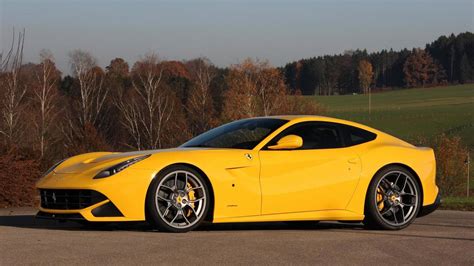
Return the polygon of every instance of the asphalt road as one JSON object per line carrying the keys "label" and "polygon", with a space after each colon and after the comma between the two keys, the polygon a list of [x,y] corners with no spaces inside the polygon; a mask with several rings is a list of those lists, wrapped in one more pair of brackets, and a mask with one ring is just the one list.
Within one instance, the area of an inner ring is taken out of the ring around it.
{"label": "asphalt road", "polygon": [[264,223],[205,225],[196,231],[184,234],[162,233],[148,229],[144,224],[111,225],[97,228],[84,227],[72,222],[60,223],[53,221],[34,221],[34,210],[30,208],[0,210],[0,265],[37,264],[187,264],[284,264],[363,264],[372,263],[395,264],[451,264],[474,265],[474,212],[440,211],[419,219],[409,227],[400,231],[370,231],[357,224],[343,224],[336,222],[327,222],[306,226],[281,223]]}

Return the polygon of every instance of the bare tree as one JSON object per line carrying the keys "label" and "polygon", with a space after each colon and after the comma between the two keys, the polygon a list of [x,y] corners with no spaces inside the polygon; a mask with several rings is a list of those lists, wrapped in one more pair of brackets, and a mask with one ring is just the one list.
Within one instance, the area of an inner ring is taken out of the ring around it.
{"label": "bare tree", "polygon": [[108,148],[105,141],[100,133],[104,124],[105,103],[108,98],[108,89],[104,84],[105,73],[101,68],[97,66],[96,59],[88,52],[81,50],[73,50],[69,55],[71,70],[77,82],[77,91],[73,91],[72,104],[69,112],[65,113],[66,118],[60,128],[65,141],[63,142],[67,150],[74,153],[85,152],[100,149]]}
{"label": "bare tree", "polygon": [[142,112],[140,112],[141,107],[136,99],[131,99],[127,96],[121,95],[119,99],[116,102],[116,107],[120,110],[122,117],[121,123],[124,127],[132,139],[134,145],[125,144],[128,146],[130,146],[139,150],[143,148],[142,141],[142,133],[140,129],[143,119],[141,118]]}
{"label": "bare tree", "polygon": [[122,123],[135,143],[135,148],[139,149],[150,148],[148,149],[161,148],[163,143],[163,130],[166,124],[170,119],[174,110],[174,100],[171,92],[163,83],[163,70],[160,66],[160,62],[157,56],[152,54],[147,56],[142,60],[136,63],[132,69],[133,89],[129,95],[122,97],[117,103],[118,108],[121,110],[123,118]]}
{"label": "bare tree", "polygon": [[49,50],[42,50],[40,54],[41,62],[38,70],[36,74],[36,79],[37,85],[34,89],[34,102],[36,103],[38,110],[38,117],[35,121],[35,124],[37,132],[37,136],[39,144],[40,158],[43,158],[47,147],[46,145],[49,141],[49,135],[51,126],[57,115],[57,109],[55,103],[58,97],[58,84],[60,77],[60,72],[56,69],[53,56]]}
{"label": "bare tree", "polygon": [[5,142],[8,144],[12,144],[14,140],[18,140],[19,136],[21,133],[21,119],[23,108],[22,106],[26,91],[26,87],[21,85],[19,81],[19,75],[21,68],[23,57],[23,51],[25,35],[25,30],[21,31],[17,35],[13,29],[13,36],[10,49],[4,54],[3,50],[0,54],[0,80],[1,104],[0,109],[2,122],[0,125],[0,134],[4,136]]}
{"label": "bare tree", "polygon": [[79,101],[80,109],[80,124],[83,128],[87,124],[98,126],[98,119],[103,107],[108,94],[108,89],[103,86],[103,74],[97,66],[96,59],[88,52],[81,50],[74,50],[69,54],[72,73],[73,73],[79,82],[80,102]]}
{"label": "bare tree", "polygon": [[22,63],[25,33],[25,29],[17,34],[13,28],[12,35],[12,39],[10,49],[6,53],[2,50],[0,53],[0,72],[4,73],[20,67]]}
{"label": "bare tree", "polygon": [[212,81],[216,75],[216,69],[207,58],[199,58],[186,63],[191,76],[193,83],[187,103],[186,110],[187,108],[188,113],[194,133],[201,133],[209,129],[213,124],[213,120],[215,113],[212,96],[211,87]]}
{"label": "bare tree", "polygon": [[258,99],[262,109],[263,115],[267,116],[275,113],[281,107],[283,98],[288,94],[287,88],[284,82],[283,74],[277,69],[269,66],[268,62],[265,62],[259,66],[260,68],[258,75],[255,77],[258,88]]}

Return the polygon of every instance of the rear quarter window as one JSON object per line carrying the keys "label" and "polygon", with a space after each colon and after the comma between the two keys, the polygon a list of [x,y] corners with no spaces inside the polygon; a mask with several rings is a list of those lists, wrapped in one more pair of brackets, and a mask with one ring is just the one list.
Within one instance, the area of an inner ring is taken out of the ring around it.
{"label": "rear quarter window", "polygon": [[377,135],[376,134],[366,130],[359,128],[351,126],[345,125],[344,128],[345,133],[346,137],[346,146],[352,146],[357,145],[371,141],[375,139],[376,139]]}

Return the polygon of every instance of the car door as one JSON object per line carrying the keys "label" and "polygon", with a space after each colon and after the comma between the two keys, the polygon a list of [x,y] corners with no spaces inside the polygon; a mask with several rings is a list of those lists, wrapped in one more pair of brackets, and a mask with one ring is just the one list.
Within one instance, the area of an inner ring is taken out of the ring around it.
{"label": "car door", "polygon": [[[285,130],[268,143],[259,153],[261,165],[260,179],[262,194],[262,214],[269,214],[326,210],[344,210],[353,193],[358,182],[361,168],[359,158],[352,147],[345,147],[341,127],[334,123],[320,122],[304,122],[292,126]],[[267,146],[274,145],[281,138],[288,135],[297,135],[303,139],[303,147],[293,150],[269,150]]]}

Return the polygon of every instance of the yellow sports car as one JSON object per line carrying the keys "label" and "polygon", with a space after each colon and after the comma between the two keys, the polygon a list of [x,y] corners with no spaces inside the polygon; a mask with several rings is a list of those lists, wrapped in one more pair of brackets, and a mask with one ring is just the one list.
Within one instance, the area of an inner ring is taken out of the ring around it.
{"label": "yellow sports car", "polygon": [[88,153],[72,157],[53,166],[37,184],[42,202],[37,217],[44,218],[82,220],[93,222],[146,221],[161,231],[184,232],[194,229],[204,220],[215,223],[279,221],[363,221],[368,227],[383,229],[400,229],[406,227],[417,217],[434,211],[440,203],[440,198],[435,180],[435,158],[432,148],[417,147],[380,131],[349,121],[319,116],[276,116],[239,120],[213,129],[194,138],[177,148],[123,153],[103,152]]}

